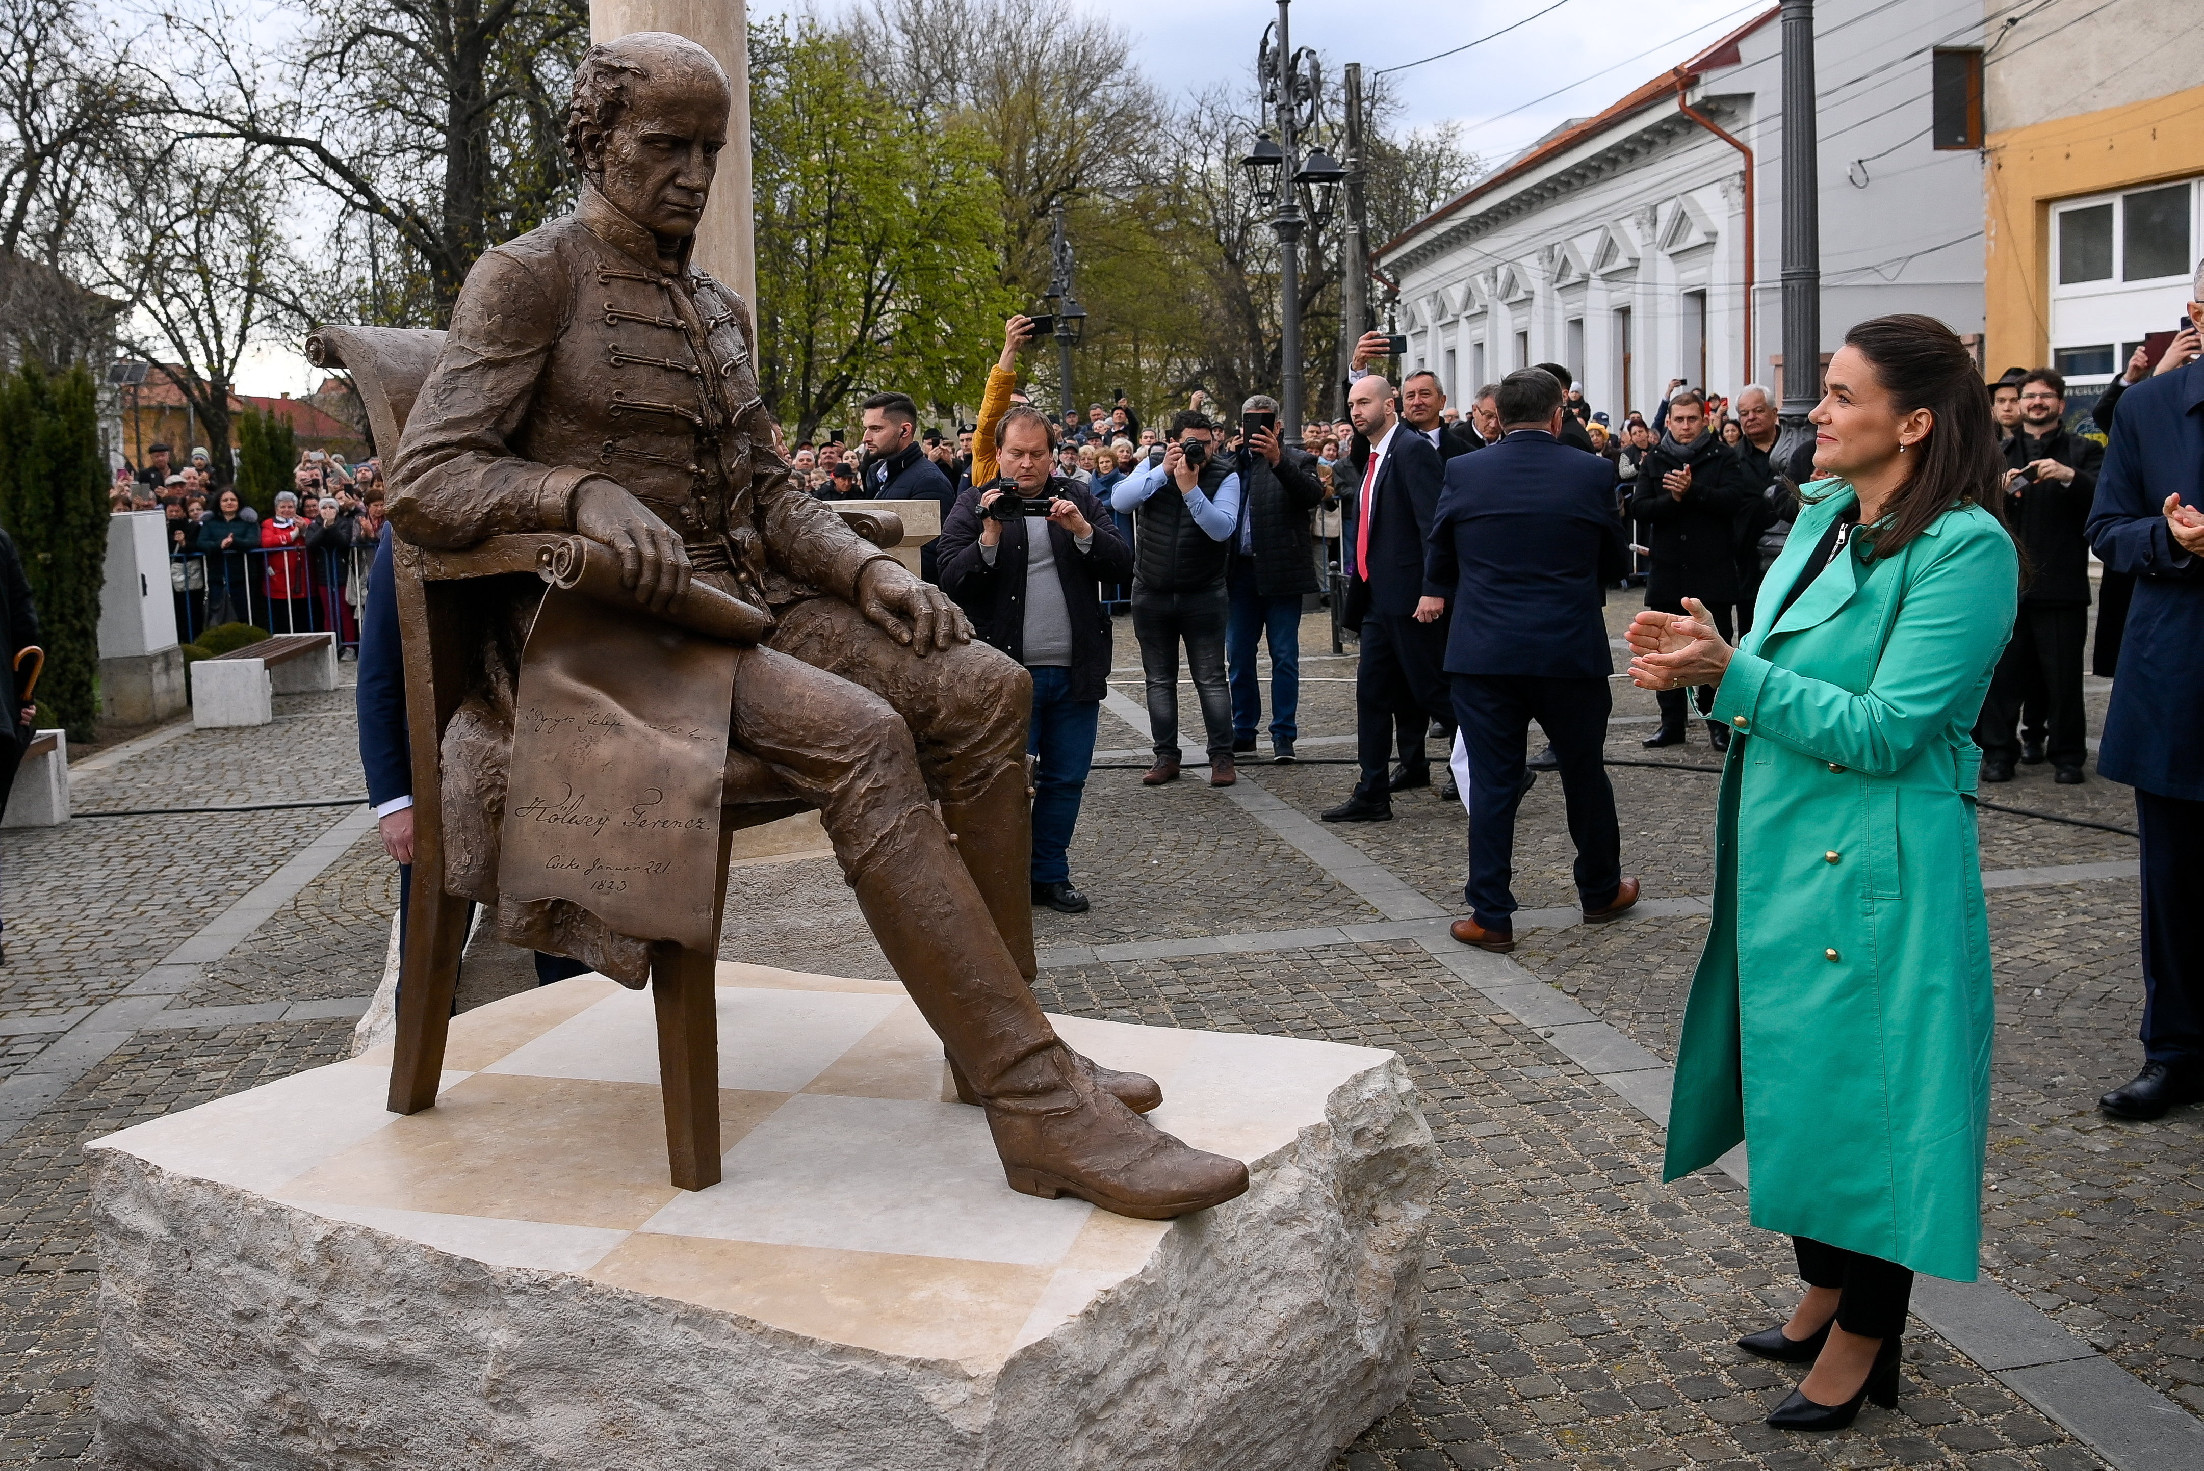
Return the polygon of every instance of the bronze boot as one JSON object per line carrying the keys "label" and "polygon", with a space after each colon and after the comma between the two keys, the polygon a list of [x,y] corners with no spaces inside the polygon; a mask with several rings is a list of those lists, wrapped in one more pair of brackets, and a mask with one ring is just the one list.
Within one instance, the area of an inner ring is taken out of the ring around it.
{"label": "bronze boot", "polygon": [[[1159,1084],[1142,1074],[1108,1068],[1082,1055],[1074,1053],[1098,1088],[1122,1102],[1136,1114],[1147,1114],[1162,1104],[1163,1094]],[[952,1057],[947,1059],[958,1100],[969,1105],[984,1106],[983,1101]]]}
{"label": "bronze boot", "polygon": [[1061,1043],[986,917],[985,906],[930,808],[920,807],[898,818],[895,832],[872,848],[855,882],[856,896],[885,955],[985,1108],[1011,1187],[1031,1194],[1073,1194],[1116,1213],[1148,1219],[1166,1219],[1228,1200],[1246,1191],[1248,1174],[1240,1161],[1196,1150],[1152,1127],[1092,1081],[1082,1059]]}
{"label": "bronze boot", "polygon": [[1003,766],[979,797],[967,802],[941,802],[942,819],[956,839],[957,850],[1020,974],[1030,981],[1037,976],[1030,879],[1031,853],[1031,799],[1027,761],[1022,755]]}

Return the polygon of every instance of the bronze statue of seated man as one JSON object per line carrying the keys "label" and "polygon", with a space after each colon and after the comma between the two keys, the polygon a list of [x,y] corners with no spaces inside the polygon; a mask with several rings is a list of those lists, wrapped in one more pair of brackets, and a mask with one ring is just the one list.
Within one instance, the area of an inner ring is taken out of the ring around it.
{"label": "bronze statue of seated man", "polygon": [[[1161,1219],[1228,1200],[1247,1188],[1241,1162],[1192,1149],[1135,1114],[1161,1100],[1151,1080],[1097,1069],[1059,1041],[1033,996],[1025,746],[1031,682],[1019,665],[971,638],[961,611],[792,482],[757,387],[754,328],[746,303],[688,262],[731,112],[728,82],[709,52],[677,36],[647,32],[591,49],[576,75],[566,138],[585,180],[577,210],[488,252],[472,270],[456,304],[448,340],[412,411],[392,468],[391,517],[401,537],[428,548],[463,549],[500,533],[573,532],[611,550],[638,605],[663,614],[698,578],[770,614],[769,632],[731,655],[729,746],[760,761],[817,811],[886,957],[945,1046],[964,1100],[984,1106],[1012,1188],[1041,1195],[1073,1194],[1120,1213]],[[499,895],[497,846],[522,649],[542,588],[516,585],[494,593],[467,697],[445,736],[447,854],[453,892]],[[502,937],[575,956],[634,986],[648,974],[648,939],[619,933],[579,904],[498,902]],[[605,837],[606,844],[665,845],[680,864],[717,861],[716,832],[692,815],[679,831]]]}

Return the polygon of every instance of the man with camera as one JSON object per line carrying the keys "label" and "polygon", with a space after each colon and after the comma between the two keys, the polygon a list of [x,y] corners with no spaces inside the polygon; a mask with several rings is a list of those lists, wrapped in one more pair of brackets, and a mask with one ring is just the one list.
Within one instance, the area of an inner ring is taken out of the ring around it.
{"label": "man with camera", "polygon": [[1132,557],[1102,503],[1078,483],[1051,476],[1050,423],[1040,411],[1023,405],[1006,411],[996,427],[1001,480],[962,492],[940,535],[942,585],[972,618],[978,636],[1025,666],[1033,679],[1028,751],[1036,757],[1030,878],[1033,902],[1066,913],[1085,913],[1091,902],[1071,882],[1067,854],[1092,760],[1111,658],[1111,627],[1100,605],[1098,587],[1123,581],[1132,574]]}
{"label": "man with camera", "polygon": [[1212,787],[1235,783],[1231,701],[1225,674],[1225,641],[1228,616],[1226,581],[1231,540],[1240,515],[1241,480],[1231,455],[1218,453],[1215,429],[1205,412],[1192,408],[1176,414],[1161,461],[1119,483],[1110,496],[1113,509],[1133,515],[1137,529],[1132,604],[1133,627],[1141,649],[1155,760],[1142,782],[1155,786],[1177,779],[1181,770],[1177,692],[1180,644],[1183,640],[1205,727]]}
{"label": "man with camera", "polygon": [[2045,367],[2026,373],[2020,382],[2019,421],[2007,445],[2007,524],[2032,565],[2032,578],[2022,592],[2013,634],[2000,660],[1973,735],[1983,752],[1981,780],[2010,781],[2023,751],[2017,732],[2024,697],[2041,699],[2046,731],[2045,749],[2060,785],[2085,781],[2086,731],[2082,686],[2090,597],[2087,521],[2104,455],[2103,447],[2064,428],[2064,379]]}
{"label": "man with camera", "polygon": [[1258,646],[1267,638],[1272,662],[1272,739],[1274,763],[1294,762],[1297,733],[1299,632],[1304,597],[1321,588],[1313,557],[1311,515],[1325,494],[1311,454],[1281,445],[1277,399],[1257,394],[1243,403],[1243,441],[1236,455],[1242,491],[1227,580],[1229,609],[1226,641],[1235,755],[1255,751],[1263,695],[1256,666]]}

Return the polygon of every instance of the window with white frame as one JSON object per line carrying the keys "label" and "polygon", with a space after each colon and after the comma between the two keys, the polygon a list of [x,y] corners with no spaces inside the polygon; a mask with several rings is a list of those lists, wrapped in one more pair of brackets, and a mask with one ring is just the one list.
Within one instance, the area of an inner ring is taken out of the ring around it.
{"label": "window with white frame", "polygon": [[2181,317],[2204,234],[2204,178],[2192,178],[2055,202],[2052,208],[2048,316],[2053,365],[2077,387],[2095,388],[2123,370],[2134,349],[2152,334],[2173,331]]}

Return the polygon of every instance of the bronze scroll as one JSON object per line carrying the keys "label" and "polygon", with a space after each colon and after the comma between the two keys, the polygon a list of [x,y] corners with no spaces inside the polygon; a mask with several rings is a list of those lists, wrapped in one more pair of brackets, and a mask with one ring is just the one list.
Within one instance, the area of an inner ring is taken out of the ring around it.
{"label": "bronze scroll", "polygon": [[[539,551],[539,575],[554,588],[577,590],[596,602],[617,608],[635,609],[634,595],[622,582],[617,555],[605,545],[575,535]],[[773,628],[770,614],[696,577],[660,618],[715,639],[743,646],[754,646]]]}
{"label": "bronze scroll", "polygon": [[[602,600],[556,583],[546,590],[524,650],[515,697],[515,722],[499,877],[500,895],[509,900],[563,899],[587,910],[617,934],[708,950],[715,948],[718,834],[738,647],[660,620],[635,604],[630,593]],[[717,590],[692,585],[692,594],[704,593],[755,614]]]}

